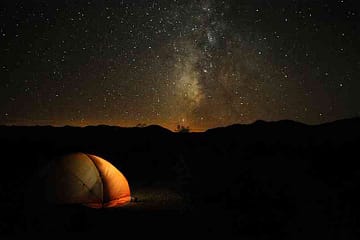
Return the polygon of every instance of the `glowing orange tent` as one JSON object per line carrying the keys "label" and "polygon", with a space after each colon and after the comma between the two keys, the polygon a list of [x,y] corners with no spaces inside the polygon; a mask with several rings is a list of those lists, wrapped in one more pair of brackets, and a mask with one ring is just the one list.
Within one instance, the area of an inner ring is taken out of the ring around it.
{"label": "glowing orange tent", "polygon": [[96,208],[102,208],[117,207],[130,202],[131,198],[129,185],[127,180],[123,174],[114,166],[109,162],[102,158],[94,155],[82,153],[73,153],[64,156],[54,161],[48,169],[46,182],[47,188],[47,199],[58,204],[82,204],[89,207]]}

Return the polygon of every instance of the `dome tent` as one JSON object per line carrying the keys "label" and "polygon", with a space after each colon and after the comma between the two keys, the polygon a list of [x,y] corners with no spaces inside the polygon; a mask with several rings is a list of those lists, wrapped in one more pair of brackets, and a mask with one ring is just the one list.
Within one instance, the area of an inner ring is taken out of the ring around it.
{"label": "dome tent", "polygon": [[47,201],[52,203],[61,204],[81,204],[93,208],[105,208],[121,206],[131,201],[130,188],[127,180],[123,174],[114,166],[109,162],[102,158],[91,154],[82,153],[78,152],[65,155],[53,161],[46,169],[46,178],[42,180],[46,187],[45,192]]}

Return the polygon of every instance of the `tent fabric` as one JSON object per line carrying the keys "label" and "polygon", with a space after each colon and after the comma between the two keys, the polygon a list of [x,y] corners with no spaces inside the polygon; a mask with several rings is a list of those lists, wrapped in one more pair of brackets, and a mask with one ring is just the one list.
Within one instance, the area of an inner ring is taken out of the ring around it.
{"label": "tent fabric", "polygon": [[53,163],[49,173],[50,178],[47,183],[48,187],[48,198],[49,200],[58,204],[81,204],[93,208],[105,208],[121,206],[131,201],[129,184],[124,175],[114,166],[109,162],[102,158],[91,154],[79,153],[73,153],[62,157]]}
{"label": "tent fabric", "polygon": [[100,174],[103,184],[103,203],[105,207],[113,207],[119,205],[125,204],[131,200],[130,191],[129,185],[127,180],[123,174],[116,168],[112,164],[97,156],[88,154],[88,156],[93,162],[96,166]]}

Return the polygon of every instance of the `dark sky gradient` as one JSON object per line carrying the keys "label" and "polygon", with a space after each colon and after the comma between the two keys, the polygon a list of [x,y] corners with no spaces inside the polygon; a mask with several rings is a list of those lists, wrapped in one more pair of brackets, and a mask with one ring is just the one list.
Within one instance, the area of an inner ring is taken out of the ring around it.
{"label": "dark sky gradient", "polygon": [[70,125],[79,126],[103,124],[125,126],[134,126],[140,123],[161,125],[173,130],[179,124],[188,126],[195,131],[238,123],[250,123],[260,119],[268,121],[290,119],[309,124],[316,124],[360,115],[360,0],[320,1],[302,1],[298,0],[280,1],[263,0],[249,1],[230,0],[226,1],[203,0],[197,1],[126,0],[112,1],[0,1],[0,124],[15,125]]}

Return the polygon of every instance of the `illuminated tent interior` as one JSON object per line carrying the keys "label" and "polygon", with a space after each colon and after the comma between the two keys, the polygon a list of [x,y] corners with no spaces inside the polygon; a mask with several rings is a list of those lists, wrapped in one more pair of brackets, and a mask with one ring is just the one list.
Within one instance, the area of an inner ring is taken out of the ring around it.
{"label": "illuminated tent interior", "polygon": [[49,202],[60,204],[81,204],[93,208],[105,208],[116,207],[124,205],[131,200],[130,190],[128,182],[124,175],[113,165],[109,162],[102,158],[94,155],[82,153],[73,153],[64,156],[52,162],[46,171],[47,179],[44,179],[46,187],[46,195]]}

